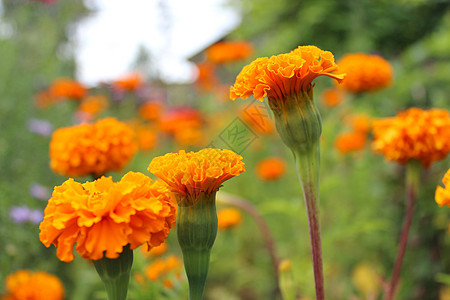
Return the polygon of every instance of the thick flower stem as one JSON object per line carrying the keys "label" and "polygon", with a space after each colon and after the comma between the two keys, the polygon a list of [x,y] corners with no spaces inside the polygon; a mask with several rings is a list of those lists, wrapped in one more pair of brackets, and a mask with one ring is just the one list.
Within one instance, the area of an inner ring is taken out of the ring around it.
{"label": "thick flower stem", "polygon": [[316,297],[317,300],[325,300],[324,289],[324,285],[322,259],[321,234],[320,230],[319,207],[319,176],[320,154],[320,145],[317,141],[317,145],[312,145],[310,149],[302,149],[302,151],[293,151],[296,163],[298,175],[302,186],[308,220],[311,246],[313,266],[315,283]]}
{"label": "thick flower stem", "polygon": [[201,195],[199,199],[190,200],[186,199],[177,199],[179,204],[179,209],[177,217],[177,234],[179,243],[182,250],[184,263],[189,285],[189,300],[202,300],[209,267],[210,251],[214,243],[217,233],[217,229],[218,223],[215,202],[215,194]]}
{"label": "thick flower stem", "polygon": [[390,300],[394,299],[396,288],[400,277],[400,273],[404,256],[406,251],[408,241],[409,233],[412,221],[415,202],[420,175],[420,163],[416,161],[410,161],[407,166],[406,173],[406,180],[405,184],[406,188],[406,199],[405,216],[400,237],[399,246],[396,259],[395,261],[392,275],[391,280],[387,288],[384,300]]}
{"label": "thick flower stem", "polygon": [[124,250],[117,259],[110,259],[105,257],[99,260],[93,261],[95,267],[101,279],[104,284],[107,294],[108,300],[125,300],[127,295],[129,281],[131,268],[133,260],[133,252],[128,245],[122,249]]}

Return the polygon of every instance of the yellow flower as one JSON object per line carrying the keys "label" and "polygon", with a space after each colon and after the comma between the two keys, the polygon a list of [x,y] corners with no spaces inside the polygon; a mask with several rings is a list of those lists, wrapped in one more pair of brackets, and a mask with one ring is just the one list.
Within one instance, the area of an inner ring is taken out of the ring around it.
{"label": "yellow flower", "polygon": [[445,188],[438,186],[435,192],[435,200],[438,204],[440,206],[446,206],[444,205],[450,206],[450,169],[449,169],[442,179],[443,185],[444,183]]}
{"label": "yellow flower", "polygon": [[223,182],[236,176],[245,171],[244,164],[241,156],[228,149],[221,150],[219,149],[206,148],[196,152],[186,152],[182,150],[177,153],[169,153],[163,156],[157,157],[152,160],[148,168],[149,171],[167,183],[172,192],[180,195],[189,197],[190,200],[195,201],[200,194],[211,194],[217,191]]}
{"label": "yellow flower", "polygon": [[356,93],[379,90],[386,87],[391,83],[393,75],[392,67],[388,61],[377,55],[369,55],[361,53],[356,53],[352,54],[348,54],[338,61],[339,71],[343,72],[347,74],[346,78],[341,82],[340,87],[350,92]]}
{"label": "yellow flower", "polygon": [[278,99],[282,100],[286,98],[290,95],[296,94],[311,89],[313,80],[320,75],[325,75],[340,81],[344,78],[344,74],[331,74],[338,69],[334,61],[334,57],[331,52],[322,50],[314,46],[301,46],[287,54],[282,54],[268,58],[266,57],[259,58],[243,68],[239,75],[237,76],[235,84],[230,88],[230,97],[233,101],[239,98],[245,99],[252,95],[261,102],[267,95],[269,102],[273,99]]}
{"label": "yellow flower", "polygon": [[218,228],[221,229],[227,229],[234,226],[239,225],[242,221],[242,215],[238,209],[232,208],[228,208],[222,210],[217,213],[218,221]]}
{"label": "yellow flower", "polygon": [[57,173],[68,176],[83,176],[91,174],[102,175],[110,171],[116,171],[122,169],[131,159],[138,149],[138,145],[135,139],[135,133],[130,127],[112,118],[108,118],[99,121],[94,124],[85,124],[58,129],[53,134],[50,146],[50,167]]}
{"label": "yellow flower", "polygon": [[45,210],[45,216],[40,226],[40,240],[47,248],[52,244],[57,247],[57,256],[61,261],[69,262],[73,260],[73,247],[76,242],[76,251],[85,259],[98,260],[104,257],[113,259],[118,257],[126,245],[130,245],[131,251],[146,242],[149,247],[156,247],[164,241],[175,221],[177,208],[173,198],[164,183],[159,182],[152,183],[150,178],[140,173],[128,172],[119,182],[114,183],[111,177],[102,177],[93,182],[79,183],[70,178],[60,186],[55,187],[53,194]]}
{"label": "yellow flower", "polygon": [[436,109],[424,110],[417,108],[410,108],[394,117],[381,119],[373,121],[373,130],[374,136],[373,147],[375,151],[381,153],[390,161],[396,161],[400,163],[405,163],[412,159],[420,161],[425,167],[429,167],[432,162],[444,159],[450,150],[450,116],[448,111],[441,109]]}
{"label": "yellow flower", "polygon": [[359,292],[367,298],[371,298],[378,294],[378,290],[380,289],[380,281],[379,277],[375,271],[372,266],[366,263],[360,263],[352,270],[352,281],[355,286]]}
{"label": "yellow flower", "polygon": [[26,270],[20,270],[7,276],[6,283],[7,294],[1,299],[16,300],[64,300],[64,288],[60,280],[54,275],[43,272],[33,272]]}

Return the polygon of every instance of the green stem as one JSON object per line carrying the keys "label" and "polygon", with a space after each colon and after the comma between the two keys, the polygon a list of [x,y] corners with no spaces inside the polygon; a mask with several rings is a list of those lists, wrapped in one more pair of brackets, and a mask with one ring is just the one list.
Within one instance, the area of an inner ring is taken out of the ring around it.
{"label": "green stem", "polygon": [[302,186],[308,221],[310,237],[312,256],[315,284],[316,296],[317,300],[325,300],[324,289],[324,284],[322,260],[321,234],[320,230],[319,201],[319,177],[320,155],[320,143],[318,142],[308,150],[300,151],[293,151],[296,163],[297,171]]}
{"label": "green stem", "polygon": [[209,268],[210,252],[216,238],[218,225],[215,201],[215,193],[206,195],[204,194],[198,199],[193,199],[193,201],[186,199],[177,199],[179,204],[179,208],[177,216],[177,234],[179,243],[182,250],[184,263],[189,285],[189,300],[202,300]]}
{"label": "green stem", "polygon": [[410,229],[412,221],[415,201],[419,184],[421,166],[419,161],[412,160],[408,162],[406,169],[406,178],[405,182],[406,192],[406,200],[405,217],[402,228],[397,256],[394,265],[392,276],[384,298],[386,300],[392,300],[394,297],[397,285],[400,277],[400,273],[404,256],[406,251]]}
{"label": "green stem", "polygon": [[133,251],[129,249],[129,244],[123,248],[123,251],[117,259],[110,259],[105,257],[99,260],[93,261],[95,267],[105,287],[107,294],[108,300],[125,300],[127,295],[129,281],[131,268],[133,260]]}

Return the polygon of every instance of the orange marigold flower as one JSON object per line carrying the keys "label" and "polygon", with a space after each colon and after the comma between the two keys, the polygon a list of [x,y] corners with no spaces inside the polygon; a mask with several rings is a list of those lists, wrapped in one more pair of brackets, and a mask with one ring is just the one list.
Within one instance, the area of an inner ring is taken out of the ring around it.
{"label": "orange marigold flower", "polygon": [[93,95],[87,97],[82,100],[78,108],[79,111],[86,113],[95,117],[102,111],[106,109],[108,106],[108,99],[103,95]]}
{"label": "orange marigold flower", "polygon": [[344,95],[342,90],[335,88],[331,88],[324,91],[321,98],[322,100],[322,104],[326,107],[333,107],[337,106],[343,102],[344,100]]}
{"label": "orange marigold flower", "polygon": [[143,254],[150,258],[151,257],[156,257],[161,255],[167,252],[168,246],[167,242],[165,241],[158,246],[148,249],[148,247],[142,247],[140,248]]}
{"label": "orange marigold flower", "polygon": [[186,153],[183,149],[177,153],[169,153],[163,156],[154,158],[149,165],[148,170],[168,184],[172,192],[185,196],[194,202],[201,193],[211,194],[219,189],[222,183],[245,171],[244,163],[242,161],[242,157],[230,150],[225,149],[223,150],[219,149],[208,148],[195,152]]}
{"label": "orange marigold flower", "polygon": [[333,54],[328,51],[324,51],[314,46],[301,46],[296,49],[286,54],[282,54],[268,58],[266,57],[259,58],[243,68],[239,75],[237,76],[235,84],[230,88],[230,98],[235,101],[238,97],[245,99],[252,95],[261,102],[266,96],[270,99],[284,99],[290,95],[297,94],[301,91],[306,91],[310,89],[315,78],[321,75],[325,75],[340,81],[342,80],[345,74],[334,74],[330,73],[337,70]]}
{"label": "orange marigold flower", "polygon": [[53,275],[41,271],[39,272],[33,272],[26,270],[20,270],[7,276],[6,281],[6,295],[1,299],[16,300],[63,300],[65,294],[63,285],[59,278]]}
{"label": "orange marigold flower", "polygon": [[173,109],[162,114],[158,124],[160,130],[166,133],[171,134],[175,134],[177,130],[188,127],[193,128],[201,127],[204,123],[204,119],[200,111],[192,108],[183,107],[179,108]]}
{"label": "orange marigold flower", "polygon": [[134,91],[138,89],[143,83],[143,79],[141,75],[137,72],[133,72],[133,73],[128,74],[117,80],[113,83],[113,88],[120,90],[129,91]]}
{"label": "orange marigold flower", "polygon": [[155,281],[161,278],[165,278],[171,274],[180,274],[183,267],[183,263],[182,263],[181,259],[174,255],[171,255],[166,258],[156,259],[153,263],[146,267],[145,272],[146,276],[153,281]]}
{"label": "orange marigold flower", "polygon": [[52,97],[57,98],[69,98],[75,100],[80,100],[87,94],[87,89],[80,83],[72,79],[64,78],[60,78],[53,81],[49,88],[49,92]]}
{"label": "orange marigold flower", "polygon": [[450,116],[448,111],[443,109],[436,109],[424,110],[417,108],[410,108],[394,117],[375,120],[373,122],[373,130],[374,136],[373,147],[375,151],[381,153],[390,161],[396,161],[400,163],[406,163],[411,159],[420,160],[425,167],[429,167],[432,162],[445,158],[450,150]]}
{"label": "orange marigold flower", "polygon": [[157,134],[155,130],[148,126],[144,125],[137,125],[135,129],[139,146],[140,149],[144,151],[148,151],[156,147],[157,141]]}
{"label": "orange marigold flower", "polygon": [[203,92],[209,92],[219,85],[219,81],[216,75],[216,66],[213,64],[209,62],[201,62],[196,65],[198,71],[198,75],[196,80],[195,83],[198,89]]}
{"label": "orange marigold flower", "polygon": [[162,108],[162,104],[160,102],[154,101],[150,101],[145,103],[141,106],[140,107],[138,111],[140,117],[145,120],[151,121],[155,121],[159,119],[160,117],[161,112]]}
{"label": "orange marigold flower", "polygon": [[241,111],[241,116],[244,121],[249,125],[250,125],[252,129],[259,133],[269,134],[274,132],[274,126],[273,121],[270,119],[268,109],[260,103],[261,106],[256,105],[252,105],[247,107]]}
{"label": "orange marigold flower", "polygon": [[360,150],[364,148],[367,139],[367,135],[365,133],[357,132],[349,132],[347,133],[343,133],[338,136],[335,141],[335,146],[337,150],[343,154],[348,154],[348,153]]}
{"label": "orange marigold flower", "polygon": [[223,209],[217,213],[218,221],[218,228],[224,230],[234,226],[239,225],[242,221],[242,216],[241,212],[237,209],[233,208],[226,208],[228,209]]}
{"label": "orange marigold flower", "polygon": [[122,169],[127,164],[137,151],[138,147],[133,129],[113,118],[107,118],[92,124],[85,124],[58,129],[53,134],[50,146],[50,165],[53,171],[60,174],[68,176],[83,176],[91,174],[102,175],[110,171],[114,171]]}
{"label": "orange marigold flower", "polygon": [[225,41],[216,43],[209,47],[206,51],[206,59],[211,62],[218,64],[228,63],[247,58],[253,53],[253,47],[251,43],[244,41]]}
{"label": "orange marigold flower", "polygon": [[284,175],[286,169],[286,165],[284,160],[278,157],[270,157],[272,158],[267,158],[262,160],[257,164],[256,169],[258,177],[259,177],[264,180],[269,181],[270,181],[278,179]]}
{"label": "orange marigold flower", "polygon": [[170,229],[175,222],[177,206],[172,195],[168,190],[165,184],[159,181],[153,183],[150,178],[140,173],[129,172],[118,182],[114,183],[111,177],[102,177],[93,182],[79,183],[70,178],[60,186],[55,187],[53,194],[46,207],[44,219],[39,227],[40,231],[39,238],[47,248],[52,244],[57,247],[57,256],[62,261],[69,262],[73,260],[73,247],[76,242],[76,251],[85,259],[98,260],[104,257],[116,259],[128,244],[132,250],[145,243],[150,247],[158,246],[167,238]]}
{"label": "orange marigold flower", "polygon": [[365,134],[369,132],[371,128],[371,123],[372,121],[370,116],[363,114],[358,114],[350,117],[350,122],[353,129],[356,132],[364,133]]}
{"label": "orange marigold flower", "polygon": [[340,87],[350,92],[356,93],[379,90],[386,87],[391,83],[393,75],[392,67],[388,61],[377,55],[369,55],[361,53],[355,53],[353,54],[348,54],[338,61],[339,71],[347,74],[346,78],[341,82]]}
{"label": "orange marigold flower", "polygon": [[435,192],[435,200],[438,204],[440,206],[446,206],[444,205],[450,206],[450,169],[449,169],[444,176],[442,180],[444,187],[438,186]]}

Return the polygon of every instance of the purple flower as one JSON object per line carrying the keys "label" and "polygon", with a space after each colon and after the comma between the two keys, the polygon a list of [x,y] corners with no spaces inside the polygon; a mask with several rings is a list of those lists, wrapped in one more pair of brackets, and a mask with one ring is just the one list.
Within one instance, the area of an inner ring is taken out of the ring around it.
{"label": "purple flower", "polygon": [[35,198],[40,200],[47,201],[51,196],[51,189],[49,188],[36,183],[34,183],[30,188],[30,194]]}
{"label": "purple flower", "polygon": [[10,209],[10,217],[12,218],[13,222],[19,224],[24,223],[28,221],[34,224],[39,224],[43,219],[44,215],[42,210],[38,209],[32,210],[28,207],[26,205],[23,205],[19,206],[12,206]]}
{"label": "purple flower", "polygon": [[51,135],[53,131],[53,127],[48,121],[31,118],[32,119],[29,119],[27,123],[27,127],[30,132],[36,133],[46,137]]}

